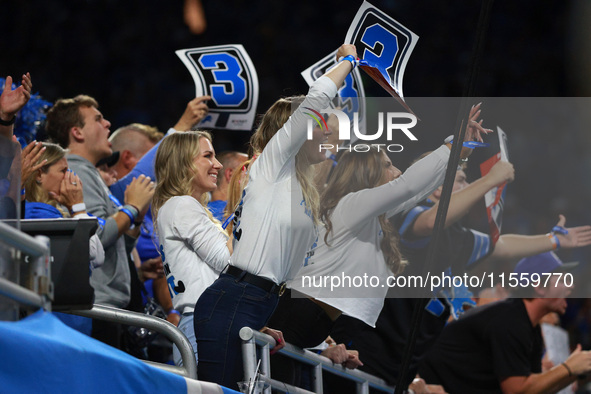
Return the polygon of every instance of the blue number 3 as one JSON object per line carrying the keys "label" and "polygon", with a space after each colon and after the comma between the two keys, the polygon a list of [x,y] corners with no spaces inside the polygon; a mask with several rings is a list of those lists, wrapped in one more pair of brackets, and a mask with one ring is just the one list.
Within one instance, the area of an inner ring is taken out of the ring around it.
{"label": "blue number 3", "polygon": [[[368,27],[365,31],[360,41],[369,47],[364,50],[363,59],[374,64],[388,81],[392,82],[387,70],[394,65],[395,58],[398,51],[398,39],[393,33],[387,30],[382,26],[376,24]],[[382,45],[382,49],[379,55],[369,50],[370,47],[374,52],[378,43]]]}
{"label": "blue number 3", "polygon": [[[247,97],[247,93],[246,80],[240,76],[243,70],[241,65],[237,58],[227,53],[203,54],[199,59],[200,65],[206,70],[211,70],[215,81],[221,84],[212,84],[210,87],[212,99],[219,106],[239,106]],[[231,85],[228,89],[226,84]]]}

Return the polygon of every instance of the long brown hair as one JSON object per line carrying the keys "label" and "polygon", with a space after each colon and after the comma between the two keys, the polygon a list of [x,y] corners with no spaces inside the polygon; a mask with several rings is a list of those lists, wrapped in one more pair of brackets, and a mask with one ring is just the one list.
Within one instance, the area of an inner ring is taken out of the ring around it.
{"label": "long brown hair", "polygon": [[[270,107],[262,117],[260,121],[260,125],[250,139],[250,145],[252,150],[251,155],[256,155],[260,154],[271,139],[283,126],[287,121],[293,112],[304,100],[306,96],[293,96],[279,99]],[[298,182],[301,187],[304,199],[308,208],[312,213],[312,217],[315,223],[318,223],[319,203],[319,195],[317,190],[313,181],[314,173],[314,167],[310,165],[307,157],[304,151],[300,150],[295,158],[296,176]]]}
{"label": "long brown hair", "polygon": [[[325,223],[326,231],[324,241],[329,247],[328,237],[332,230],[332,223],[330,218],[335,208],[343,197],[350,193],[379,186],[382,182],[385,165],[383,158],[385,153],[372,146],[369,151],[361,153],[355,152],[345,152],[339,160],[320,200],[320,219]],[[398,235],[394,228],[383,214],[378,217],[383,234],[383,238],[380,246],[387,265],[394,274],[401,273],[406,263],[400,253],[398,245]]]}

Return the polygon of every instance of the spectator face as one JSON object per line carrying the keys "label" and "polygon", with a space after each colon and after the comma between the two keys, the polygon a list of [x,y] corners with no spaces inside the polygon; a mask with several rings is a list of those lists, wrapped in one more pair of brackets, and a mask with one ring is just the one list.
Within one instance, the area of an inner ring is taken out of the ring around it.
{"label": "spectator face", "polygon": [[303,149],[306,156],[311,164],[317,164],[323,162],[326,158],[325,150],[320,150],[320,144],[328,143],[328,136],[332,134],[330,130],[323,131],[320,127],[316,126],[313,130],[313,138],[305,142],[301,149]]}
{"label": "spectator face", "polygon": [[93,107],[81,107],[80,112],[84,120],[84,126],[82,130],[84,137],[85,144],[95,155],[99,160],[112,154],[111,144],[108,140],[108,138],[110,131],[109,129],[111,125],[109,121],[103,118],[103,116],[97,108]]}
{"label": "spectator face", "polygon": [[193,196],[197,198],[204,193],[214,191],[217,186],[217,177],[218,171],[222,169],[222,165],[215,157],[215,151],[210,141],[206,138],[201,138],[199,141],[200,149],[199,153],[194,159],[193,163],[196,168],[192,184]]}
{"label": "spectator face", "polygon": [[393,165],[389,157],[384,153],[383,154],[383,164],[384,168],[383,172],[382,181],[380,184],[384,184],[390,182],[399,177],[402,173],[399,169],[394,166]]}
{"label": "spectator face", "polygon": [[452,192],[455,192],[463,189],[469,185],[465,172],[463,170],[459,170],[456,174],[453,187]]}
{"label": "spectator face", "polygon": [[117,181],[117,171],[112,167],[108,167],[107,164],[103,164],[97,168],[101,176],[101,177],[107,186],[111,186],[113,184]]}
{"label": "spectator face", "polygon": [[62,158],[54,164],[49,167],[47,173],[41,172],[37,180],[39,181],[41,188],[47,192],[52,192],[60,196],[60,187],[61,183],[65,176],[66,172],[68,168],[68,164],[66,158]]}

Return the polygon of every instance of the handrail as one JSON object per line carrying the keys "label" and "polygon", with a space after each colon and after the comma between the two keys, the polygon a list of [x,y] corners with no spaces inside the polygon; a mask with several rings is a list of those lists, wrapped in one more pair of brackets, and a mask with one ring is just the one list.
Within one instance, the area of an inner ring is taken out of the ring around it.
{"label": "handrail", "polygon": [[[362,371],[347,369],[341,365],[335,365],[332,361],[325,357],[316,354],[307,350],[296,347],[286,342],[284,347],[278,352],[288,357],[315,367],[313,372],[316,376],[316,381],[314,389],[316,393],[322,393],[322,378],[321,371],[323,370],[334,374],[357,383],[357,393],[368,393],[370,387],[386,393],[394,393],[394,388],[387,385],[384,380]],[[271,336],[264,334],[249,327],[244,327],[238,332],[243,343],[242,347],[243,351],[245,380],[254,379],[256,374],[256,351],[252,348],[257,345],[262,346],[261,367],[261,372],[265,375],[261,377],[275,389],[285,389],[285,385],[270,378],[268,361],[269,357],[268,353],[270,348],[275,346],[275,341]],[[306,390],[298,389],[298,392],[308,393]],[[288,386],[289,392],[293,392]]]}
{"label": "handrail", "polygon": [[49,253],[48,247],[33,237],[10,226],[0,221],[0,238],[3,243],[16,248],[33,257],[39,257],[43,256],[47,253]]}
{"label": "handrail", "polygon": [[182,358],[184,367],[177,367],[154,362],[146,362],[149,364],[164,370],[194,379],[197,379],[197,367],[192,345],[183,333],[176,327],[168,321],[152,316],[140,313],[134,312],[112,307],[94,304],[92,309],[88,310],[73,310],[66,312],[68,313],[111,322],[134,326],[144,327],[162,334],[169,338],[178,348]]}
{"label": "handrail", "polygon": [[44,297],[15,283],[8,280],[0,277],[0,295],[5,296],[14,300],[21,304],[35,307],[44,308],[46,305],[46,301]]}

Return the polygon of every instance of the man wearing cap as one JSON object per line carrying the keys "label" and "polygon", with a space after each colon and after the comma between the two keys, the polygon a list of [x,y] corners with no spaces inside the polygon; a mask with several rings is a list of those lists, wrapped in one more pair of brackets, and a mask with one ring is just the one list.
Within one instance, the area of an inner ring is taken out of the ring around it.
{"label": "man wearing cap", "polygon": [[[512,298],[472,309],[446,326],[436,344],[427,354],[419,370],[420,376],[430,383],[441,384],[448,393],[545,393],[556,392],[572,383],[582,375],[591,372],[591,351],[581,351],[580,344],[566,361],[545,372],[541,368],[543,349],[540,321],[547,313],[554,312],[564,314],[567,304],[565,299],[572,291],[554,274],[544,288],[544,280],[540,286],[519,289],[520,295],[536,298]],[[521,259],[514,272],[529,278],[546,277],[548,273],[563,272],[573,266],[564,264],[552,251]]]}

